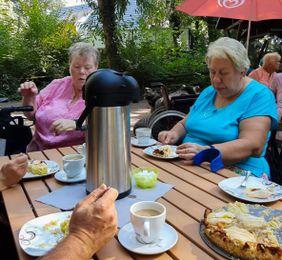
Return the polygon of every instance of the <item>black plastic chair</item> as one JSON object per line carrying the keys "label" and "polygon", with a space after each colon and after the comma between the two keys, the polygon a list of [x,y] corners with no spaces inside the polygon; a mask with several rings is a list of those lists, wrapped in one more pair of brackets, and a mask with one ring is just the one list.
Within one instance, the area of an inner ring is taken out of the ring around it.
{"label": "black plastic chair", "polygon": [[24,124],[24,117],[20,116],[12,116],[11,113],[14,112],[33,111],[33,106],[12,106],[10,107],[0,108],[0,148],[2,155],[10,155],[19,153],[23,152],[25,154],[27,145],[29,144],[32,138],[32,132],[29,124],[28,126]]}
{"label": "black plastic chair", "polygon": [[282,185],[282,165],[281,150],[279,154],[279,151],[276,139],[276,130],[274,130],[271,132],[271,136],[269,140],[268,145],[266,152],[265,157],[268,163],[270,168],[270,172],[271,180],[272,181],[281,185]]}
{"label": "black plastic chair", "polygon": [[161,82],[156,82],[151,84],[151,88],[159,88],[162,95],[162,102],[155,109],[151,114],[146,116],[138,121],[134,126],[133,130],[133,134],[135,134],[135,130],[140,127],[148,127],[152,129],[152,137],[157,140],[159,132],[165,130],[169,130],[178,122],[186,116],[189,111],[190,107],[194,104],[200,94],[190,94],[184,95],[174,96],[170,98],[167,87]]}

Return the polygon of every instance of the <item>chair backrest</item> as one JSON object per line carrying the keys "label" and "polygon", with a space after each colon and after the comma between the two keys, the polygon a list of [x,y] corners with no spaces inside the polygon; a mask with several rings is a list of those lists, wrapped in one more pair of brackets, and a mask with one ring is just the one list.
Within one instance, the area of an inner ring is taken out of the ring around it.
{"label": "chair backrest", "polygon": [[196,101],[199,95],[198,94],[194,94],[194,95],[181,96],[177,97],[172,97],[171,100],[171,109],[174,110],[180,111],[184,113],[188,113],[190,108]]}
{"label": "chair backrest", "polygon": [[279,151],[276,140],[276,135],[277,131],[275,130],[274,129],[271,133],[271,136],[269,140],[268,145],[266,152],[265,157],[268,163],[270,168],[270,172],[271,180],[281,185],[282,185],[282,165],[281,150],[279,153]]}
{"label": "chair backrest", "polygon": [[32,132],[30,128],[30,126],[26,126],[22,124],[11,124],[7,122],[3,123],[5,124],[0,124],[0,138],[2,141],[0,145],[4,147],[0,148],[2,155],[10,155],[19,153],[23,152],[25,154],[27,145],[29,144],[32,138]]}

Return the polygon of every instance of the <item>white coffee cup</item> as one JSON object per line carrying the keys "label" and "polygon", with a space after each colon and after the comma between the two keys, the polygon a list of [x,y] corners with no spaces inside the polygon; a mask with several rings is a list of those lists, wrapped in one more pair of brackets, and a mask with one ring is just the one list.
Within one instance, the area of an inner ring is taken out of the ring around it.
{"label": "white coffee cup", "polygon": [[147,244],[150,243],[157,242],[160,237],[161,232],[166,218],[166,210],[165,206],[157,202],[151,201],[142,201],[134,204],[130,207],[130,212],[131,222],[133,226],[134,230],[136,234],[136,239],[141,243]]}
{"label": "white coffee cup", "polygon": [[82,171],[84,167],[85,162],[85,158],[84,155],[80,154],[68,154],[63,157],[63,169],[67,176],[67,178],[74,178],[81,174]]}
{"label": "white coffee cup", "polygon": [[135,130],[137,141],[138,139],[138,144],[148,144],[150,140],[152,131],[151,128],[138,128]]}

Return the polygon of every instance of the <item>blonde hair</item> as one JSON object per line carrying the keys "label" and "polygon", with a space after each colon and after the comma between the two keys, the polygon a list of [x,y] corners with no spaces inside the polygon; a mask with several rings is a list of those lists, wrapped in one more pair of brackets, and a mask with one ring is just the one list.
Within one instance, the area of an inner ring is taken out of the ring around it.
{"label": "blonde hair", "polygon": [[249,60],[246,48],[244,47],[242,43],[232,38],[226,37],[222,37],[217,40],[209,44],[208,50],[206,56],[206,60],[208,67],[211,60],[211,59],[216,58],[225,58],[230,60],[233,64],[236,69],[241,72],[245,72],[249,69],[250,65],[250,60]]}
{"label": "blonde hair", "polygon": [[95,66],[98,67],[98,66],[100,59],[100,54],[98,50],[90,44],[88,43],[83,42],[79,42],[74,44],[69,48],[69,62],[70,64],[73,58],[73,57],[79,55],[77,56],[87,57],[92,56],[94,61]]}
{"label": "blonde hair", "polygon": [[267,65],[266,66],[270,63],[272,62],[272,58],[277,58],[277,60],[280,60],[281,58],[280,54],[276,52],[272,52],[274,53],[268,53],[263,56],[262,62],[262,66],[263,66]]}

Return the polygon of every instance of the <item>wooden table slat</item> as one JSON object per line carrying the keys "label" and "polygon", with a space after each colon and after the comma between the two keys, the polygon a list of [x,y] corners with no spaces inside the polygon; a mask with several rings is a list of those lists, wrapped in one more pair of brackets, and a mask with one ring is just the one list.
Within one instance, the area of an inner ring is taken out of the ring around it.
{"label": "wooden table slat", "polygon": [[[168,167],[165,169],[171,173],[169,174],[161,169],[160,172],[159,179],[165,182],[170,184],[177,185],[177,189],[183,189],[181,190],[190,197],[194,199],[203,204],[207,204],[211,207],[219,207],[223,202],[219,202],[219,198],[213,197],[216,195],[219,197],[221,197],[220,200],[223,199],[226,201],[230,200],[230,197],[219,191],[217,186],[209,182],[204,180],[200,182],[194,186],[194,184],[187,183],[176,177],[174,175],[177,172],[184,171],[181,169],[177,169],[177,166],[173,166],[176,168]],[[155,166],[157,165],[152,165],[147,162],[147,164],[143,163],[143,159],[131,155],[134,160],[134,165],[138,164],[137,166]],[[193,177],[184,172],[185,176],[183,178],[190,182],[189,178],[190,176],[193,181]],[[200,190],[198,186],[201,186]],[[170,174],[173,172],[174,174]],[[204,190],[205,192],[201,192]]]}
{"label": "wooden table slat", "polygon": [[[158,260],[187,259],[192,260],[205,259],[224,259],[205,244],[201,238],[199,232],[199,224],[203,217],[206,208],[212,209],[224,206],[227,202],[231,202],[235,201],[232,197],[221,191],[218,187],[218,183],[227,178],[237,176],[228,169],[223,169],[215,173],[211,173],[208,164],[202,164],[201,167],[186,165],[180,160],[163,160],[144,155],[143,149],[132,147],[131,151],[133,167],[149,166],[158,168],[160,173],[158,179],[162,182],[174,185],[174,188],[157,200],[167,207],[167,222],[175,228],[179,235],[179,239],[177,243],[172,249],[165,253],[152,256],[145,256],[132,253],[123,248],[116,237],[110,241],[95,255],[95,259],[102,260],[106,259],[121,260],[130,260],[134,259],[139,260],[151,259]],[[41,216],[60,211],[59,209],[37,202],[36,199],[64,186],[66,184],[56,181],[53,176],[47,176],[41,178],[23,181],[14,187],[7,190],[3,191],[3,200],[5,204],[18,255],[20,260],[34,259],[23,252],[20,247],[18,239],[19,231],[23,224],[37,216]],[[79,151],[78,146],[74,146],[28,153],[29,159],[37,159],[41,160],[46,159],[56,161],[62,170],[62,157],[67,154],[76,153]],[[282,209],[282,202],[276,202],[267,205],[277,209]],[[10,159],[2,156],[0,159],[0,166]]]}
{"label": "wooden table slat", "polygon": [[197,222],[192,218],[174,206],[163,199],[162,198],[157,201],[165,205],[167,210],[167,221],[172,225],[183,235],[187,238],[193,243],[208,254],[215,258],[216,259],[224,259],[219,256],[204,243],[200,236],[199,231],[199,223]]}
{"label": "wooden table slat", "polygon": [[20,259],[31,259],[31,257],[27,256],[22,250],[18,242],[18,238],[19,232],[22,226],[27,222],[31,220],[35,217],[32,207],[26,197],[24,191],[19,183],[18,185],[12,188],[6,190],[2,192],[3,199],[9,219],[10,226],[13,234],[17,252]]}

